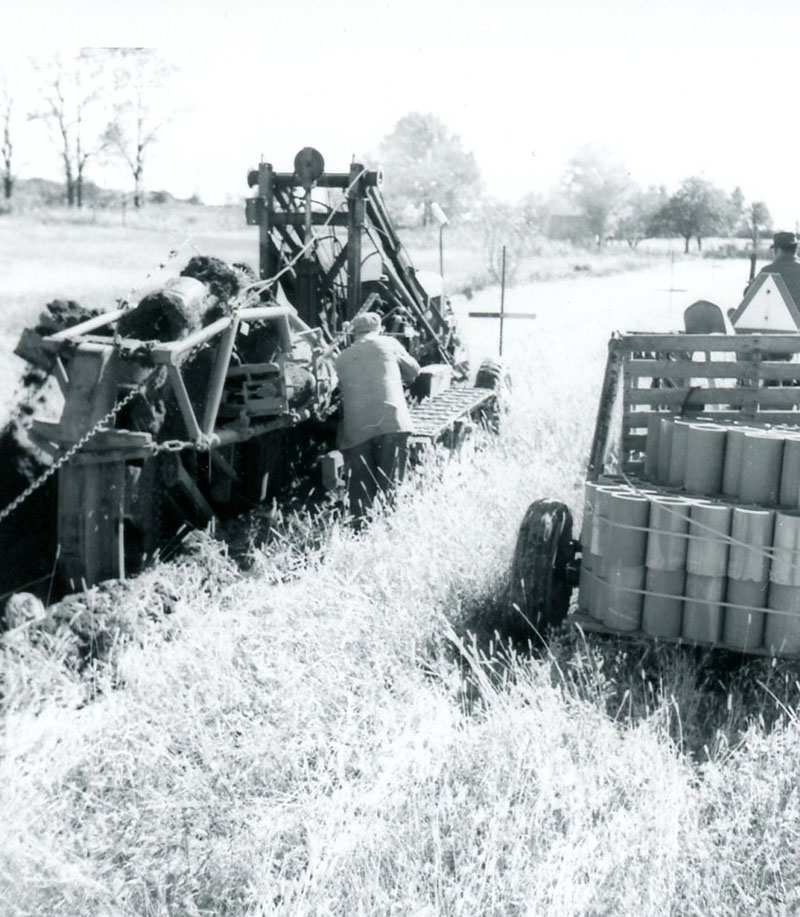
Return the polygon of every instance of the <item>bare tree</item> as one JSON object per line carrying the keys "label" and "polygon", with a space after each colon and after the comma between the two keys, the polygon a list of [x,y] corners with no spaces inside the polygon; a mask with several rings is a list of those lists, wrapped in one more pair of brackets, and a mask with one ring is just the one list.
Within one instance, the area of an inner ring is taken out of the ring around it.
{"label": "bare tree", "polygon": [[144,204],[144,171],[146,158],[153,144],[158,141],[161,130],[175,117],[175,112],[160,111],[158,103],[163,96],[163,84],[176,69],[163,60],[155,50],[150,48],[106,48],[113,60],[113,78],[114,96],[112,116],[103,135],[107,147],[125,163],[134,180],[134,205],[138,208]]}
{"label": "bare tree", "polygon": [[11,200],[14,184],[13,161],[14,146],[12,140],[12,123],[13,97],[7,84],[4,84],[0,93],[0,120],[2,124],[2,143],[0,147],[0,154],[2,158],[3,172],[3,193],[6,200]]}
{"label": "bare tree", "polygon": [[101,97],[100,80],[102,57],[97,49],[81,49],[76,55],[67,57],[59,53],[48,61],[33,64],[40,75],[43,107],[28,117],[47,123],[63,164],[68,206],[82,206],[85,171],[88,160],[102,148],[102,140],[87,124],[91,110]]}

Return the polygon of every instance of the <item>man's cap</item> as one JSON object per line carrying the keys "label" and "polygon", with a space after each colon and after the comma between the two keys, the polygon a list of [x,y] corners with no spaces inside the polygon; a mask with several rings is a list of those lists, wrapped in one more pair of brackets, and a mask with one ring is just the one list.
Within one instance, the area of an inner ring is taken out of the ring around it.
{"label": "man's cap", "polygon": [[363,312],[354,318],[351,325],[351,330],[355,336],[360,336],[371,333],[380,332],[382,325],[381,317],[378,313],[372,312]]}
{"label": "man's cap", "polygon": [[798,244],[797,236],[791,232],[782,232],[774,233],[772,249],[787,248]]}

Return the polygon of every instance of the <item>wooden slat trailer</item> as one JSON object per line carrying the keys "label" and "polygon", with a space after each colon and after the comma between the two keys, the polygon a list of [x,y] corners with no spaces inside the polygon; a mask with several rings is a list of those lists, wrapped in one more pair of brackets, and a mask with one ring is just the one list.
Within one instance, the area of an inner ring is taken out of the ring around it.
{"label": "wooden slat trailer", "polygon": [[[546,630],[567,620],[586,631],[642,637],[764,655],[800,656],[800,333],[722,335],[626,333],[611,338],[586,478],[580,538],[572,539],[572,513],[562,502],[540,499],[531,505],[522,523],[512,565],[511,612],[515,632]],[[573,590],[577,585],[577,603],[570,608]]]}

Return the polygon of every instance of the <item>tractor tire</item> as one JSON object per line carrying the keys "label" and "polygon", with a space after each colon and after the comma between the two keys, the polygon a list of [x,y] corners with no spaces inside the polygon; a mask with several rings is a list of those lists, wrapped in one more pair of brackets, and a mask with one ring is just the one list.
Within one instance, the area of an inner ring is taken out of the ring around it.
{"label": "tractor tire", "polygon": [[508,401],[512,388],[510,373],[499,359],[485,359],[480,365],[474,384],[474,388],[490,389],[494,391],[496,395],[482,408],[479,418],[490,432],[499,434],[503,419],[508,410]]}
{"label": "tractor tire", "polygon": [[498,390],[504,388],[511,390],[511,384],[510,375],[500,359],[487,358],[481,364],[476,375],[475,384],[475,388],[486,388]]}
{"label": "tractor tire", "polygon": [[531,503],[521,523],[512,562],[507,605],[506,631],[509,636],[521,638],[542,637],[560,626],[568,613],[572,588],[568,566],[573,559],[574,545],[572,538],[572,515],[566,505],[558,501],[543,499]]}

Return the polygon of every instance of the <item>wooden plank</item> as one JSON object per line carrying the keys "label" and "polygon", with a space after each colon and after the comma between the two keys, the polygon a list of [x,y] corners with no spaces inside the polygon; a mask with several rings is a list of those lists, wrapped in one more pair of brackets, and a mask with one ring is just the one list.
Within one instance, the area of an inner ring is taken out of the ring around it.
{"label": "wooden plank", "polygon": [[350,170],[351,184],[347,197],[348,207],[347,274],[347,297],[345,318],[350,321],[357,313],[361,305],[361,275],[362,235],[366,214],[366,202],[363,191],[359,188],[357,180],[361,169],[360,165],[353,163]]}
{"label": "wooden plank", "polygon": [[190,398],[186,389],[184,381],[179,370],[176,366],[168,364],[168,375],[180,409],[190,441],[197,442],[201,437],[201,430]]}
{"label": "wooden plank", "polygon": [[[323,173],[314,181],[317,188],[337,188],[346,189],[353,181],[353,171],[349,173]],[[298,188],[300,184],[295,173],[283,173],[277,172],[272,175],[277,188]],[[377,187],[382,180],[382,172],[378,170],[365,170],[360,180],[367,187]],[[361,167],[359,166],[356,176],[361,172]]]}
{"label": "wooden plank", "polygon": [[223,389],[229,367],[238,328],[238,319],[235,315],[229,327],[222,333],[209,380],[202,423],[202,430],[207,435],[211,435],[215,430],[217,415],[223,395]]}
{"label": "wooden plank", "polygon": [[622,442],[623,450],[628,451],[642,451],[645,449],[647,437],[643,434],[635,434],[623,433]]}
{"label": "wooden plank", "polygon": [[759,381],[794,382],[796,387],[800,387],[800,364],[768,361],[762,361],[757,364],[757,378]]}
{"label": "wooden plank", "polygon": [[700,351],[749,353],[757,350],[773,353],[800,353],[800,333],[773,334],[691,335],[672,333],[627,333],[614,339],[621,352],[626,353],[657,351],[663,353],[675,352],[682,353]]}
{"label": "wooden plank", "polygon": [[227,405],[225,406],[235,407],[238,413],[244,413],[248,415],[259,415],[267,413],[283,413],[289,410],[286,400],[279,397],[270,397],[272,398],[250,399],[236,405]]}
{"label": "wooden plank", "polygon": [[725,410],[717,411],[709,410],[697,414],[689,413],[682,419],[712,422],[737,422],[742,425],[764,426],[778,424],[800,429],[800,417],[796,411],[758,411],[754,418],[748,418],[739,411]]}
{"label": "wooden plank", "polygon": [[[734,423],[766,429],[773,428],[777,425],[785,425],[794,430],[800,430],[800,418],[796,412],[785,412],[771,411],[759,412],[754,419],[744,418],[740,412],[726,411],[717,413],[711,412],[705,412],[701,415],[687,414],[682,419],[690,422],[707,423]],[[647,427],[646,418],[653,413],[636,412],[623,417],[622,423],[622,435],[635,435],[633,431],[645,431]],[[675,417],[676,415],[663,412],[663,418]],[[628,420],[633,417],[646,419]]]}
{"label": "wooden plank", "polygon": [[321,286],[327,290],[331,285],[346,263],[348,255],[348,246],[346,242],[336,256],[331,266],[321,279]]}
{"label": "wooden plank", "polygon": [[178,364],[183,356],[196,347],[206,342],[215,336],[225,331],[231,324],[234,316],[226,316],[180,340],[157,345],[152,348],[151,355],[153,363],[174,366]]}
{"label": "wooden plank", "polygon": [[263,204],[258,213],[259,221],[259,280],[269,279],[278,265],[272,263],[272,250],[271,219],[274,209],[273,192],[274,172],[271,164],[262,162],[258,167],[258,192]]}
{"label": "wooden plank", "polygon": [[732,405],[743,406],[751,403],[768,405],[773,408],[781,406],[788,408],[800,406],[800,388],[763,388],[759,389],[722,387],[690,389],[683,387],[671,389],[633,389],[626,392],[627,403],[633,405],[662,405],[673,406],[678,408],[685,404],[689,407],[701,408],[706,404]]}
{"label": "wooden plank", "polygon": [[[741,361],[700,361],[684,359],[668,360],[654,360],[632,359],[625,362],[626,372],[633,378],[680,379],[697,378],[742,378],[749,370],[749,364]],[[794,376],[800,375],[800,365],[796,365]],[[769,364],[779,366],[783,364]]]}
{"label": "wooden plank", "polygon": [[598,411],[590,454],[587,476],[589,481],[595,481],[602,472],[607,448],[613,410],[619,385],[621,365],[622,361],[617,339],[613,338],[609,341],[608,350],[608,355],[600,397]]}
{"label": "wooden plank", "polygon": [[45,340],[52,342],[59,342],[76,338],[106,325],[116,320],[128,311],[127,307],[110,311],[94,317],[52,335],[47,336]]}
{"label": "wooden plank", "polygon": [[62,394],[65,394],[68,388],[69,382],[69,378],[60,356],[57,356],[54,361],[53,366],[53,374],[56,379]]}
{"label": "wooden plank", "polygon": [[281,368],[279,364],[271,362],[270,363],[244,364],[230,367],[227,376],[228,379],[235,379],[243,377],[248,380],[252,377],[255,377],[255,381],[264,381],[263,376],[274,376],[280,374]]}
{"label": "wooden plank", "polygon": [[196,482],[187,471],[182,462],[178,460],[177,465],[177,483],[186,494],[191,501],[195,509],[199,511],[208,522],[214,517],[214,512],[212,508],[205,498]]}
{"label": "wooden plank", "polygon": [[[275,211],[272,215],[271,224],[275,227],[289,226],[303,228],[305,221],[305,213],[300,213]],[[347,226],[347,215],[343,213],[337,213],[332,215],[316,212],[312,212],[311,219],[312,224],[317,225]]]}

